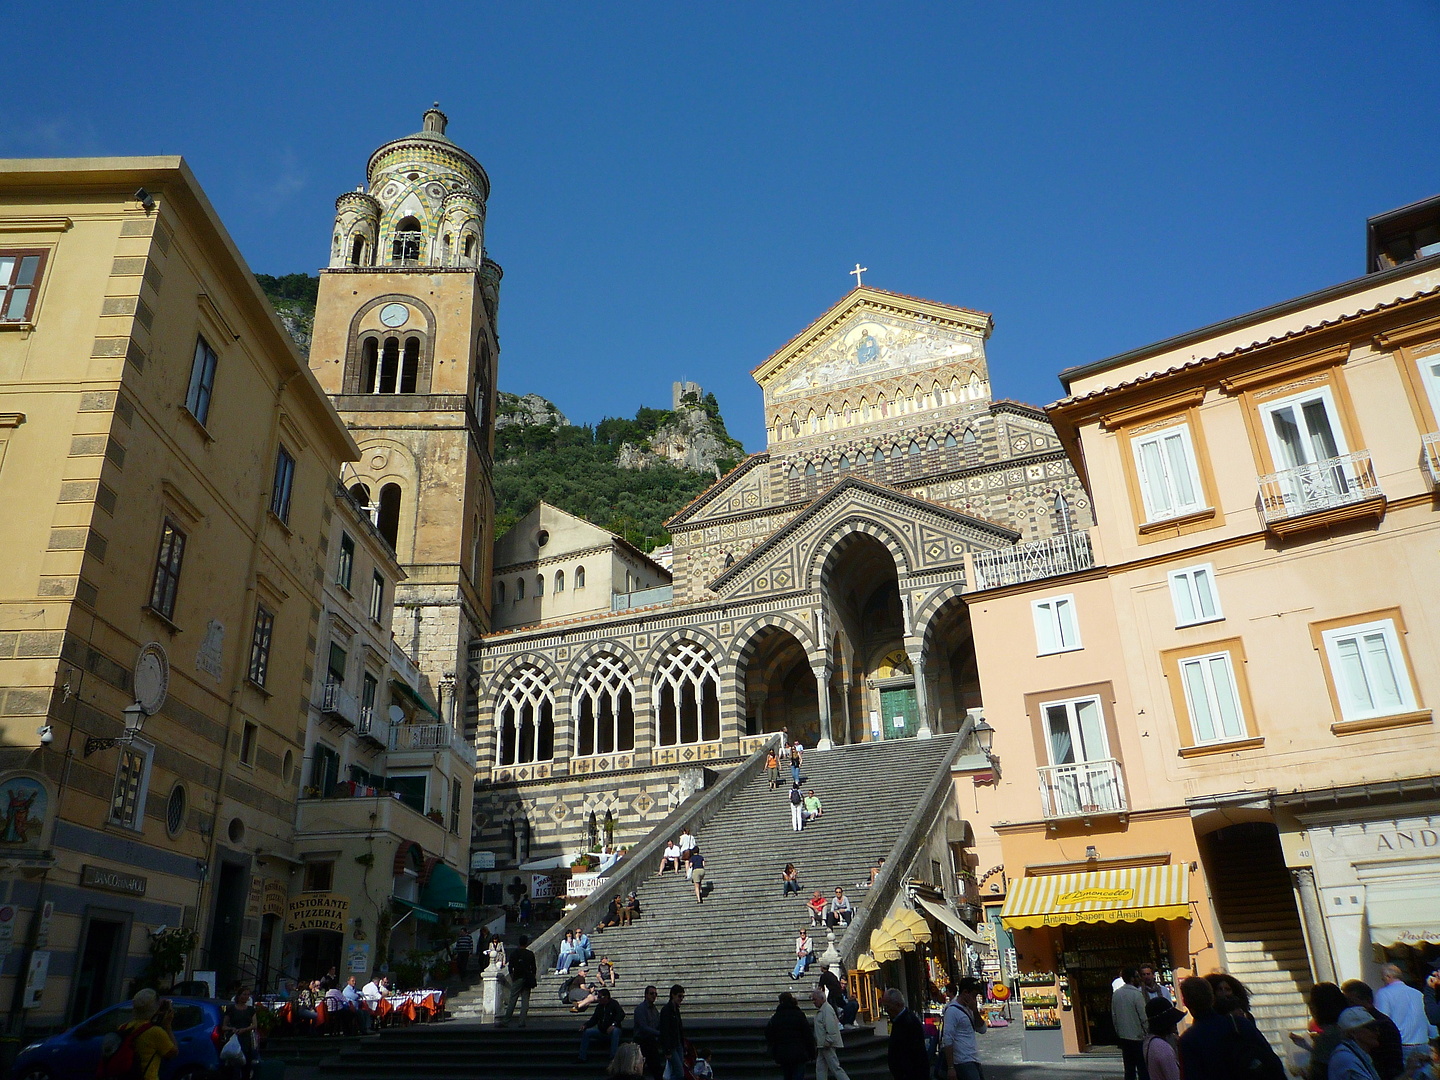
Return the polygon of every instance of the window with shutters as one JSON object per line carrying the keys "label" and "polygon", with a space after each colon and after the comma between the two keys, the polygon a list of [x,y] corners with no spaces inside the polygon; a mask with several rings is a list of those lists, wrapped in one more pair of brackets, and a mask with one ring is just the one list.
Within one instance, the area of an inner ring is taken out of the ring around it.
{"label": "window with shutters", "polygon": [[1184,658],[1179,661],[1179,669],[1189,716],[1196,745],[1245,739],[1248,732],[1237,686],[1234,666],[1229,651]]}
{"label": "window with shutters", "polygon": [[1365,720],[1413,712],[1418,708],[1411,674],[1393,619],[1382,619],[1323,631],[1321,636],[1342,719],[1346,721]]}
{"label": "window with shutters", "polygon": [[120,747],[120,757],[112,798],[110,822],[139,831],[143,827],[144,812],[154,747],[137,739]]}
{"label": "window with shutters", "polygon": [[1141,493],[1146,523],[1168,520],[1207,509],[1188,424],[1181,424],[1133,438],[1131,442]]}
{"label": "window with shutters", "polygon": [[271,513],[283,523],[288,523],[296,461],[294,457],[282,444],[277,451],[270,507]]}
{"label": "window with shutters", "polygon": [[187,536],[168,518],[164,520],[149,605],[152,610],[168,620],[173,620]]}
{"label": "window with shutters", "polygon": [[1177,627],[1182,627],[1224,619],[1215,584],[1214,566],[1208,564],[1172,571],[1168,576]]}
{"label": "window with shutters", "polygon": [[1042,655],[1077,650],[1082,647],[1076,618],[1074,596],[1068,595],[1032,601],[1032,613],[1036,632],[1037,654]]}
{"label": "window with shutters", "polygon": [[265,686],[268,673],[268,663],[275,619],[275,615],[263,605],[257,605],[252,637],[248,676],[250,681],[261,687]]}

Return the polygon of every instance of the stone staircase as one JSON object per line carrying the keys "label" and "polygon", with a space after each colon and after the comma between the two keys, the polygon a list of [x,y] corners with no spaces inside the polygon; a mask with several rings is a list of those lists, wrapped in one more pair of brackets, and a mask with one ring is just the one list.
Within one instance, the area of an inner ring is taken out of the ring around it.
{"label": "stone staircase", "polygon": [[[669,985],[677,981],[686,987],[685,1015],[707,1021],[768,1019],[780,991],[804,991],[813,985],[818,966],[800,984],[790,981],[795,936],[810,923],[805,901],[817,887],[828,897],[841,884],[859,912],[866,901],[870,866],[897,847],[907,821],[953,748],[954,735],[928,739],[862,744],[806,753],[804,783],[821,797],[825,814],[799,834],[791,830],[786,788],[770,791],[765,778],[752,779],[696,834],[707,867],[706,902],[698,904],[684,875],[645,876],[639,890],[642,912],[633,925],[590,934],[597,958],[608,955],[620,975],[616,997],[631,1015],[647,982],[659,986],[662,1005]],[[563,977],[543,970],[531,1002],[531,1019],[571,1018],[557,998]],[[456,1018],[479,1018],[481,992],[474,988],[455,997],[447,1007]],[[780,871],[788,861],[799,868],[802,895],[781,898]],[[817,958],[827,946],[824,931],[815,931]],[[843,944],[845,930],[838,930],[837,947]]]}
{"label": "stone staircase", "polygon": [[1288,1045],[1287,1032],[1305,1030],[1309,1019],[1307,1000],[1312,981],[1305,941],[1290,882],[1274,826],[1232,826],[1210,848],[1210,865],[1223,867],[1223,872],[1210,874],[1211,889],[1225,949],[1226,969],[1251,991],[1251,1010],[1259,1027],[1284,1059]]}
{"label": "stone staircase", "polygon": [[[602,1077],[609,1059],[608,1044],[594,1042],[587,1064],[577,1062],[579,1018],[536,1022],[533,1013],[529,1027],[499,1030],[475,1021],[458,1021],[387,1030],[378,1036],[355,1040],[304,1074],[320,1080],[453,1080],[545,1080]],[[687,1021],[687,1035],[695,1045],[710,1049],[716,1074],[728,1080],[772,1080],[779,1072],[765,1048],[762,1022],[699,1023]],[[890,1076],[886,1062],[886,1037],[867,1028],[847,1031],[840,1061],[854,1080],[883,1080]]]}

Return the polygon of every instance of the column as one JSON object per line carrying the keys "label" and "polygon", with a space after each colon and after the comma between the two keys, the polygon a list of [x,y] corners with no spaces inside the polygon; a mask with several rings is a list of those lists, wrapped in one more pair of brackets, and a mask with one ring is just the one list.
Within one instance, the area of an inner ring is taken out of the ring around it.
{"label": "column", "polygon": [[833,748],[834,744],[831,733],[830,689],[831,666],[827,658],[818,664],[812,660],[811,664],[816,683],[820,736],[816,749],[825,750]]}
{"label": "column", "polygon": [[918,739],[927,739],[933,736],[931,720],[930,695],[924,668],[925,657],[922,650],[906,648],[915,676],[915,688],[920,724],[917,734]]}
{"label": "column", "polygon": [[1312,964],[1313,978],[1318,982],[1337,982],[1321,902],[1316,888],[1313,868],[1301,867],[1290,871],[1299,904],[1303,927]]}

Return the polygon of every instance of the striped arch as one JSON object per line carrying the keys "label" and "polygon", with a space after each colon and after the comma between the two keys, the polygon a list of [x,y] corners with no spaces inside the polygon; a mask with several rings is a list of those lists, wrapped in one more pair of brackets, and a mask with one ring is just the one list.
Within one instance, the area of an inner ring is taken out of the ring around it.
{"label": "striped arch", "polygon": [[931,635],[936,615],[953,600],[962,596],[966,588],[966,583],[958,581],[949,584],[931,593],[918,605],[913,614],[914,624],[923,640],[926,654],[930,653],[932,645]]}
{"label": "striped arch", "polygon": [[568,688],[574,685],[594,657],[601,654],[612,654],[621,660],[632,673],[632,679],[638,679],[644,669],[640,657],[627,645],[613,639],[593,642],[577,652],[566,669],[562,681],[564,686]]}
{"label": "striped arch", "polygon": [[831,527],[825,535],[816,542],[809,556],[804,578],[811,590],[823,591],[828,589],[830,572],[836,557],[849,543],[851,537],[862,533],[872,536],[885,546],[894,560],[898,576],[903,580],[918,561],[907,551],[899,538],[891,529],[871,519],[851,516]]}
{"label": "striped arch", "polygon": [[491,675],[481,678],[488,685],[481,697],[481,703],[477,712],[477,722],[480,733],[486,733],[494,728],[495,710],[505,690],[513,680],[522,667],[535,667],[542,672],[551,686],[557,711],[561,708],[562,702],[568,701],[568,685],[563,680],[560,671],[546,654],[536,652],[518,654],[503,661]]}
{"label": "striped arch", "polygon": [[781,612],[770,612],[755,617],[736,632],[733,639],[736,645],[732,650],[733,659],[727,660],[722,670],[726,683],[732,685],[739,685],[741,673],[746,670],[754,654],[761,631],[772,627],[786,630],[799,641],[810,658],[823,657],[825,647],[816,645],[812,629],[809,623],[789,614]]}
{"label": "striped arch", "polygon": [[719,670],[726,652],[724,645],[713,633],[698,627],[676,627],[658,638],[645,657],[643,666],[637,669],[637,692],[643,680],[647,694],[652,688],[656,672],[671,648],[680,641],[692,641],[706,649]]}

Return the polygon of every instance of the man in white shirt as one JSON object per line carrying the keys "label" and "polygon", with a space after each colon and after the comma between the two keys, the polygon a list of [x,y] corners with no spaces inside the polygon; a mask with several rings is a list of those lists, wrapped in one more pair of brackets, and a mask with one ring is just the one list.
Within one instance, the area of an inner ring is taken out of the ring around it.
{"label": "man in white shirt", "polygon": [[946,1077],[958,1080],[982,1080],[979,1062],[975,1018],[978,1014],[977,996],[983,986],[978,979],[968,977],[947,987],[948,1002],[942,1015],[941,1057],[946,1069]]}
{"label": "man in white shirt", "polygon": [[1374,993],[1374,1007],[1392,1020],[1400,1032],[1404,1060],[1408,1062],[1414,1053],[1426,1054],[1429,1050],[1428,1042],[1430,1027],[1424,1010],[1424,994],[1404,982],[1400,968],[1394,964],[1386,964],[1381,968],[1385,983]]}
{"label": "man in white shirt", "polygon": [[345,1008],[351,1011],[358,1020],[362,1033],[370,1033],[373,1018],[373,1014],[362,1007],[362,993],[356,989],[356,976],[348,977],[342,991],[342,996]]}
{"label": "man in white shirt", "polygon": [[1130,967],[1121,971],[1122,985],[1112,993],[1111,1018],[1122,1053],[1125,1080],[1145,1080],[1148,1074],[1144,1067],[1142,1052],[1143,1041],[1148,1031],[1146,1011],[1147,998],[1140,986],[1139,968]]}
{"label": "man in white shirt", "polygon": [[812,1023],[812,1027],[817,1054],[815,1065],[816,1080],[829,1080],[834,1077],[840,1080],[849,1080],[848,1075],[839,1063],[837,1053],[843,1046],[843,1038],[838,1018],[825,990],[818,987],[812,991],[811,997],[817,1011]]}
{"label": "man in white shirt", "polygon": [[680,845],[674,841],[670,841],[665,847],[662,855],[662,859],[657,876],[662,875],[668,867],[677,873],[680,869]]}

